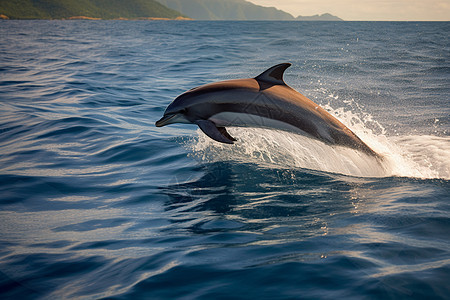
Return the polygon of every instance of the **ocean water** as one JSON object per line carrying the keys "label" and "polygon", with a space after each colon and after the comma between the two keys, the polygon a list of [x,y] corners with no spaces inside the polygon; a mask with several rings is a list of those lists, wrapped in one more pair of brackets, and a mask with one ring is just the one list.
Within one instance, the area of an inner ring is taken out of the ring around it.
{"label": "ocean water", "polygon": [[[0,298],[5,299],[406,299],[448,299],[450,291],[450,22],[244,22],[88,21],[0,21]],[[209,139],[193,125],[153,126],[173,99],[187,89],[215,81],[256,76],[270,66],[283,62],[292,62],[284,77],[288,84],[328,110],[386,158],[382,165],[351,149],[330,146],[297,135],[265,129],[231,128],[229,132],[239,140],[235,145],[223,145]]]}

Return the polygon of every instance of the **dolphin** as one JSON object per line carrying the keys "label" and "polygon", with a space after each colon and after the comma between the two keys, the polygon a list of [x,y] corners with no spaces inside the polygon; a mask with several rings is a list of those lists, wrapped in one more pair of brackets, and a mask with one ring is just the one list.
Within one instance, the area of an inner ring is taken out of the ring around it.
{"label": "dolphin", "polygon": [[277,129],[307,136],[321,141],[327,144],[344,146],[361,151],[376,158],[382,158],[349,129],[343,124],[318,105],[286,84],[283,79],[283,75],[286,69],[292,65],[289,63],[281,63],[270,68],[254,78],[229,80],[207,84],[189,90],[177,97],[166,109],[162,118],[155,123],[158,128],[169,124],[180,123],[196,124],[207,136],[219,142],[232,144],[237,140],[228,133],[225,127],[229,126],[246,127],[257,127]]}

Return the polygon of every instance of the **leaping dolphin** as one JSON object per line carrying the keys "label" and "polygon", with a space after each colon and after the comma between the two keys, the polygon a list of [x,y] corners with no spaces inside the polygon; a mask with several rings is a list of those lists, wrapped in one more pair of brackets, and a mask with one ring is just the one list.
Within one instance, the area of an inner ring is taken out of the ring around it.
{"label": "leaping dolphin", "polygon": [[274,128],[308,136],[319,140],[327,144],[344,146],[358,150],[377,158],[382,158],[343,124],[318,105],[286,84],[283,79],[284,71],[292,65],[288,63],[282,63],[270,68],[255,78],[230,80],[212,83],[197,87],[187,91],[176,98],[166,109],[164,115],[155,125],[159,127],[175,123],[183,123],[196,124],[209,137],[219,142],[233,144],[236,140],[226,130],[225,126]]}

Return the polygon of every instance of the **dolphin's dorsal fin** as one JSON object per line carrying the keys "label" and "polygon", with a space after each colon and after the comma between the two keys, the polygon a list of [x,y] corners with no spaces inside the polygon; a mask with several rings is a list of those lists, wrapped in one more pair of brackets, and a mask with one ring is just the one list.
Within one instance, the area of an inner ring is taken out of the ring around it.
{"label": "dolphin's dorsal fin", "polygon": [[272,84],[285,85],[287,85],[286,84],[283,79],[283,75],[285,70],[292,65],[290,64],[292,63],[283,63],[274,66],[265,71],[256,77],[254,78],[258,81],[262,81],[267,82]]}

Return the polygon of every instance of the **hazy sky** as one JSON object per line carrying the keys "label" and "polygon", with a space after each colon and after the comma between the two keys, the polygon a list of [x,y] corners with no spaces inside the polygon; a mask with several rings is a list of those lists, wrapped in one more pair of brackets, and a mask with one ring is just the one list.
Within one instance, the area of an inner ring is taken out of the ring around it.
{"label": "hazy sky", "polygon": [[426,21],[450,21],[450,0],[246,0],[263,6],[272,6],[290,13],[295,17],[299,15],[308,16],[318,14],[322,14],[327,12],[337,16],[345,20],[373,20],[377,21],[388,20],[409,21],[407,20]]}

